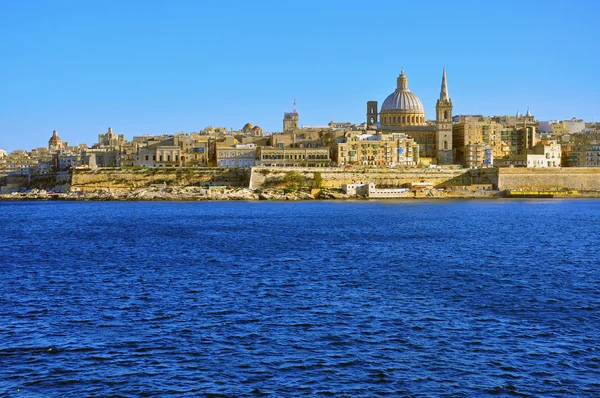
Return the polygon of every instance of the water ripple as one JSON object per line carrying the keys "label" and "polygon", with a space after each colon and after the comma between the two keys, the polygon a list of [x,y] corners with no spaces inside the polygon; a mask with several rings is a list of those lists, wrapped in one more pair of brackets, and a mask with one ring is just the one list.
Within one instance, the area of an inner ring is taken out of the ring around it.
{"label": "water ripple", "polygon": [[600,201],[523,201],[307,203],[0,203],[0,395],[10,397],[129,396],[453,396],[600,396],[600,376],[600,273],[596,237]]}

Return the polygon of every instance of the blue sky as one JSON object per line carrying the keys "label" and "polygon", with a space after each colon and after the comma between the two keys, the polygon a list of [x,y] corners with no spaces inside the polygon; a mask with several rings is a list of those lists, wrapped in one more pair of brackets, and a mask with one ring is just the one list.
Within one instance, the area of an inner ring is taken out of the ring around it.
{"label": "blue sky", "polygon": [[447,66],[448,82],[455,114],[503,115],[526,111],[528,105],[539,120],[577,118],[600,121],[600,32],[596,24],[600,9],[599,1],[414,1],[257,1],[120,1],[0,0],[0,148],[11,150],[46,146],[54,128],[64,141],[92,144],[109,126],[129,139],[134,135],[197,131],[209,125],[238,129],[248,121],[269,131],[280,131],[283,112],[291,110],[296,97],[301,125],[326,125],[330,120],[363,122],[367,100],[383,101],[393,90],[402,65],[405,69],[411,90],[421,98],[428,118],[433,118],[443,67]]}

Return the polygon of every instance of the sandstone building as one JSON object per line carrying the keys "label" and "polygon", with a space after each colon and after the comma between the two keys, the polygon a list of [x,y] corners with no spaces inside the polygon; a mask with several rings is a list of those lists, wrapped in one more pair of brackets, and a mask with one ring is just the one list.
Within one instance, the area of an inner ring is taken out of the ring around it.
{"label": "sandstone building", "polygon": [[432,158],[437,164],[453,164],[452,115],[453,105],[448,93],[446,71],[444,67],[439,99],[436,104],[436,118],[435,123],[427,122],[424,108],[421,101],[408,87],[408,80],[403,68],[397,80],[397,89],[387,97],[379,110],[377,101],[367,101],[367,127],[379,129],[386,132],[393,132],[402,133],[413,138],[418,145],[421,158]]}

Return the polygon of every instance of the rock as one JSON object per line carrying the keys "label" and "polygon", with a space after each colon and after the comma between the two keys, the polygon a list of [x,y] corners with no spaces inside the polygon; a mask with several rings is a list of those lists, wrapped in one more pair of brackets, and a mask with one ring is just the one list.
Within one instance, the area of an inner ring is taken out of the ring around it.
{"label": "rock", "polygon": [[348,199],[348,195],[341,193],[329,193],[330,198],[339,200],[342,199]]}

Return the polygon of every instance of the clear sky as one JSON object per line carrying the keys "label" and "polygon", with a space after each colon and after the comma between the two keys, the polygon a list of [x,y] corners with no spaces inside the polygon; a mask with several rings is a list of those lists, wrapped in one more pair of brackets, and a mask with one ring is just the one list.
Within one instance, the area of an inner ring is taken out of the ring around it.
{"label": "clear sky", "polygon": [[367,99],[381,102],[395,89],[397,76],[404,65],[411,90],[421,98],[428,118],[433,118],[443,67],[447,67],[448,83],[455,114],[505,115],[526,112],[528,105],[539,120],[577,118],[600,121],[600,31],[598,27],[600,0],[442,1],[344,1],[322,0],[186,1],[0,0],[0,148],[11,150],[46,146],[54,128],[70,144],[93,143],[109,127],[130,139],[135,135],[198,131],[209,125],[238,129],[249,121],[269,132],[281,130],[283,113],[292,109],[295,97],[301,125],[324,125],[331,121],[364,122]]}

